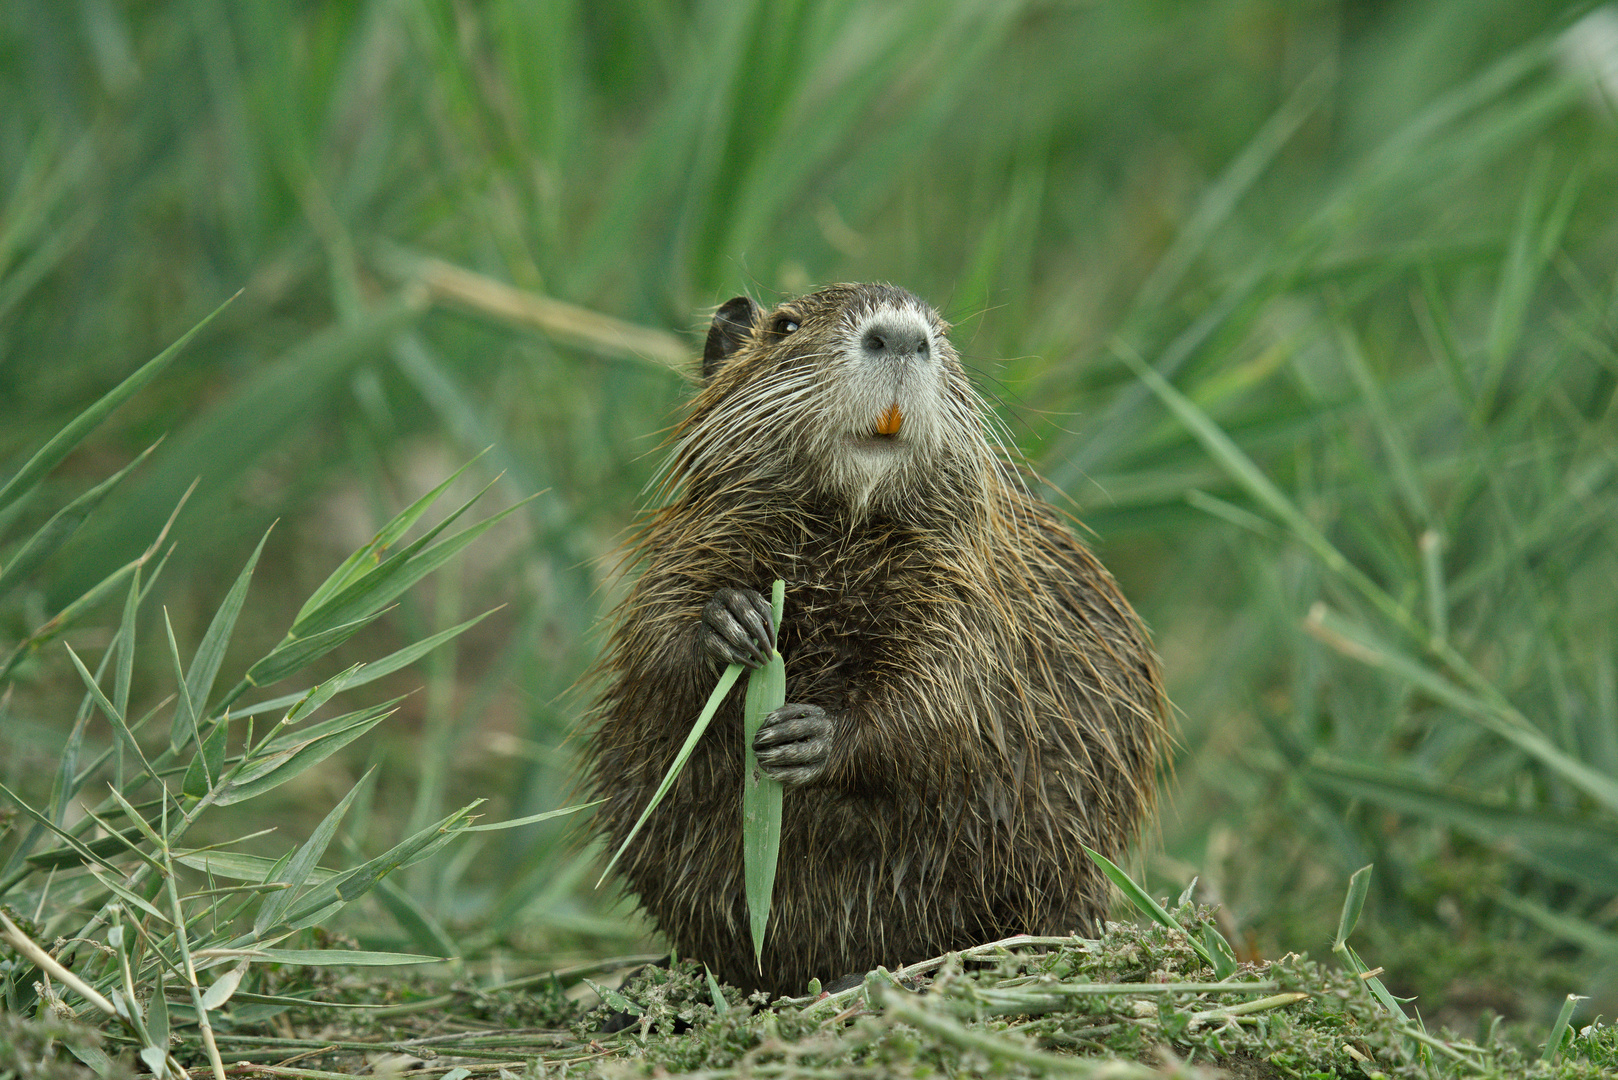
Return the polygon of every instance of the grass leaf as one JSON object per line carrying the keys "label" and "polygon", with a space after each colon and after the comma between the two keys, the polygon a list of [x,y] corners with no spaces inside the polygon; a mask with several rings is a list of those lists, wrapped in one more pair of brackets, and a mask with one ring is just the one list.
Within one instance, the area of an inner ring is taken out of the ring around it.
{"label": "grass leaf", "polygon": [[[207,702],[246,597],[250,581],[269,535],[266,530],[211,621],[186,675],[184,696],[199,717],[208,717]],[[179,745],[171,734],[171,747],[177,749]]]}
{"label": "grass leaf", "polygon": [[126,476],[143,462],[157,446],[155,442],[114,475],[80,495],[56,513],[30,537],[0,570],[0,599],[30,574],[73,536],[81,525],[99,506],[109,492]]}
{"label": "grass leaf", "polygon": [[263,936],[314,878],[318,863],[335,835],[338,826],[361,791],[368,789],[377,769],[373,766],[354,784],[339,803],[330,810],[279,871],[262,880],[283,882],[291,886],[284,891],[267,895],[254,919],[253,928],[255,934]]}
{"label": "grass leaf", "polygon": [[[778,650],[774,650],[765,665],[749,673],[744,716],[744,761],[742,812],[744,881],[756,964],[761,965],[762,951],[771,908],[778,862],[784,785],[763,774],[757,762],[752,742],[765,716],[785,703],[784,661]],[[784,603],[784,581],[776,580],[772,587],[772,628],[778,634]]]}
{"label": "grass leaf", "polygon": [[[1118,866],[1101,854],[1086,846],[1084,850],[1088,856],[1120,890],[1136,910],[1164,927],[1184,932],[1179,922]],[[1211,968],[1219,968],[1214,958],[1202,941],[1187,935],[1186,940],[1191,949]],[[1230,950],[1227,942],[1225,948]]]}
{"label": "grass leaf", "polygon": [[674,782],[726,696],[744,670],[741,664],[730,664],[721,675],[685,741],[671,762],[662,780],[628,834],[610,859],[597,882],[598,887],[606,878]]}
{"label": "grass leaf", "polygon": [[271,740],[235,774],[227,779],[213,801],[218,805],[231,805],[260,795],[285,783],[365,734],[392,714],[401,697],[346,714],[310,728]]}
{"label": "grass leaf", "polygon": [[114,410],[155,378],[193,338],[235,299],[233,295],[173,343],[82,412],[54,436],[0,488],[0,511],[24,496]]}

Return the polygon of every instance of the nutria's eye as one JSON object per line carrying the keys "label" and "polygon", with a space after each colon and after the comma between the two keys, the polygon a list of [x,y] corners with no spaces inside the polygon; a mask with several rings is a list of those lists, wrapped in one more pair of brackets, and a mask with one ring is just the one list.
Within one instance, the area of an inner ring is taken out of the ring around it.
{"label": "nutria's eye", "polygon": [[772,325],[772,331],[779,336],[784,336],[799,330],[799,324],[793,317],[784,315],[776,318]]}

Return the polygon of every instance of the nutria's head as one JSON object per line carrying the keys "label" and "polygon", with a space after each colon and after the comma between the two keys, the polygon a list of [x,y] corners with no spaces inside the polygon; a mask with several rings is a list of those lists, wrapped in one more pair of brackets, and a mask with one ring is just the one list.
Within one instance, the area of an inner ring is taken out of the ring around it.
{"label": "nutria's head", "polygon": [[839,284],[784,302],[767,312],[748,297],[736,297],[718,308],[708,335],[702,363],[703,386],[677,436],[672,480],[690,486],[755,490],[766,487],[832,498],[860,511],[869,506],[897,510],[936,490],[980,492],[994,461],[984,430],[984,412],[947,337],[948,327],[931,307],[903,289],[881,284]]}

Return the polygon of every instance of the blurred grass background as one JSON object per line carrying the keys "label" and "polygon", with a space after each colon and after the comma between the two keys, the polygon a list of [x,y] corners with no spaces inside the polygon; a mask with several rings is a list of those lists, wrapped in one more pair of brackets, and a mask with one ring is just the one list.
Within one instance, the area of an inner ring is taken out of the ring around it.
{"label": "blurred grass background", "polygon": [[[506,608],[390,686],[423,689],[376,735],[284,790],[263,854],[281,854],[374,762],[384,766],[372,803],[349,822],[352,845],[371,853],[476,793],[514,817],[566,804],[583,696],[574,691],[615,593],[607,570],[688,384],[672,360],[697,346],[710,307],[744,290],[765,301],[831,280],[889,279],[931,299],[955,325],[956,343],[1037,470],[1067,496],[1157,637],[1183,724],[1160,827],[1140,862],[1157,891],[1178,891],[1195,875],[1254,955],[1324,949],[1349,872],[1377,864],[1362,953],[1439,1018],[1546,1015],[1572,990],[1618,1009],[1618,556],[1618,147],[1611,106],[1618,17],[1604,9],[1513,0],[1213,0],[1209,3],[377,0],[344,4],[9,0],[0,19],[0,478],[89,402],[239,289],[244,294],[7,522],[23,533],[166,433],[165,441],[33,583],[0,599],[6,648],[149,543],[195,478],[158,597],[190,648],[265,526],[279,518],[231,656],[242,662],[275,641],[302,597],[395,511],[486,446],[475,473],[535,502],[331,665],[505,604]],[[411,867],[405,884],[469,957],[536,966],[636,948],[646,928],[593,878],[594,852],[555,820]],[[27,663],[0,726],[0,775],[23,791],[45,784],[80,695],[70,667],[45,652]],[[1180,391],[1176,413],[1135,372],[1144,363]],[[382,914],[362,928],[379,945],[408,936]],[[133,683],[154,704],[165,659]],[[83,654],[106,643],[93,624],[72,637]]]}

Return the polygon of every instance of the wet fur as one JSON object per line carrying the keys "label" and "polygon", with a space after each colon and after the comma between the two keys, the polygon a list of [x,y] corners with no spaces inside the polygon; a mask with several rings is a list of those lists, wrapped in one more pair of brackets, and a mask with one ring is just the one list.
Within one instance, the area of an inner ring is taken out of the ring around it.
{"label": "wet fur", "polygon": [[[740,797],[743,750],[740,688],[731,694],[668,795],[621,861],[622,875],[681,955],[699,958],[732,984],[801,994],[808,980],[901,964],[1011,934],[1088,931],[1107,910],[1107,888],[1080,845],[1117,857],[1137,833],[1153,802],[1157,759],[1166,739],[1160,675],[1145,632],[1109,575],[1050,506],[1030,495],[1018,472],[988,439],[986,413],[929,307],[890,286],[837,285],[716,333],[733,335],[676,433],[660,509],[639,532],[629,556],[642,572],[620,610],[601,672],[600,718],[590,738],[589,787],[602,799],[596,825],[614,850],[642,811],[720,673],[700,646],[701,608],[720,587],[768,590],[777,576],[788,583],[779,645],[786,661],[787,701],[817,704],[839,717],[829,768],[818,781],[786,791],[775,904],[760,971],[754,963],[742,882]],[[835,371],[846,336],[863,311],[912,304],[935,325],[943,373],[926,408],[906,409],[916,452],[889,469],[862,466],[837,439],[883,403]],[[783,310],[802,322],[796,334],[774,334],[771,321]]]}

